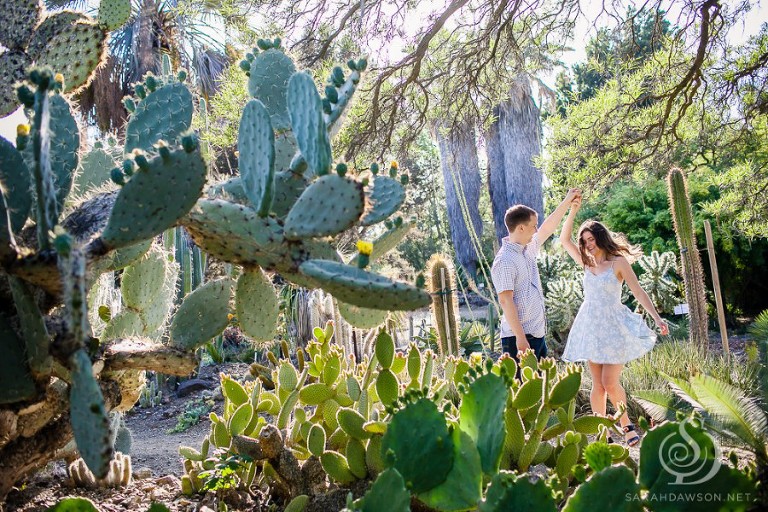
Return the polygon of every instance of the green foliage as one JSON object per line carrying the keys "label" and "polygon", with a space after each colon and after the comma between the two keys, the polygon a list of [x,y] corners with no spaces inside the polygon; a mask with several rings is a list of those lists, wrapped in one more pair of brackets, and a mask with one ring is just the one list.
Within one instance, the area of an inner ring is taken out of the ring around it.
{"label": "green foliage", "polygon": [[220,459],[212,469],[200,472],[199,476],[202,480],[202,489],[216,491],[224,489],[237,489],[240,482],[238,475],[247,465],[252,462],[248,457],[235,454],[227,456],[222,455]]}
{"label": "green foliage", "polygon": [[201,398],[196,399],[185,402],[184,409],[177,419],[177,424],[167,432],[170,433],[179,433],[184,432],[198,423],[211,412],[214,403],[210,400],[205,400]]}

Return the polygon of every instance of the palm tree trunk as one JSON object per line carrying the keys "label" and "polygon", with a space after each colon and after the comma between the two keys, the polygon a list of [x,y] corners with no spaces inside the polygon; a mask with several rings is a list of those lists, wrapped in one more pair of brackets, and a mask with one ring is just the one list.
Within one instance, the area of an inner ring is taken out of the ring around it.
{"label": "palm tree trunk", "polygon": [[509,98],[495,108],[496,120],[485,133],[488,159],[489,184],[494,220],[497,235],[500,239],[508,233],[503,221],[505,210],[515,204],[524,204],[536,210],[539,215],[539,220],[543,222],[544,214],[542,184],[543,174],[534,164],[533,160],[541,153],[541,135],[540,112],[533,98],[528,77],[522,76],[512,85]]}
{"label": "palm tree trunk", "polygon": [[159,47],[156,21],[158,10],[156,0],[143,0],[138,16],[138,33],[135,40],[136,48],[135,52],[137,80],[144,76],[145,73],[150,72],[157,73],[159,65],[159,57],[157,49]]}
{"label": "palm tree trunk", "polygon": [[479,238],[482,232],[482,222],[478,208],[481,182],[474,126],[470,123],[455,125],[446,133],[441,129],[442,123],[437,122],[434,128],[434,134],[438,142],[446,194],[446,200],[451,236],[458,261],[468,274],[475,278],[478,257],[473,240]]}

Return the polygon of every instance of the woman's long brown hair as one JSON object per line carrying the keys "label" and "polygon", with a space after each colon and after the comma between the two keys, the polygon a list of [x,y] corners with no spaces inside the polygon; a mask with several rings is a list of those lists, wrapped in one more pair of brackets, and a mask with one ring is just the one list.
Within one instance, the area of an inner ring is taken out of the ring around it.
{"label": "woman's long brown hair", "polygon": [[580,227],[578,231],[578,245],[582,260],[586,266],[596,266],[593,256],[587,250],[583,238],[584,232],[589,232],[594,236],[596,245],[605,252],[607,256],[624,256],[631,263],[643,254],[640,246],[632,246],[623,234],[610,232],[602,223],[594,220],[586,220]]}

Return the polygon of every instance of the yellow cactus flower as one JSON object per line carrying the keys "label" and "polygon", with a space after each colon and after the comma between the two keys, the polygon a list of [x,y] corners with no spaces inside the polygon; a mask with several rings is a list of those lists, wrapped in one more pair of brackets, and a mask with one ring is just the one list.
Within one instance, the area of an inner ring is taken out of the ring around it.
{"label": "yellow cactus flower", "polygon": [[28,136],[30,132],[30,126],[27,124],[19,124],[17,127],[17,135],[20,136]]}
{"label": "yellow cactus flower", "polygon": [[232,322],[231,321],[235,318],[235,315],[231,313],[230,312],[227,316],[228,321]]}
{"label": "yellow cactus flower", "polygon": [[396,160],[392,160],[390,165],[391,165],[392,168],[397,169],[399,168],[399,165],[397,161]]}
{"label": "yellow cactus flower", "polygon": [[54,77],[54,81],[60,84],[61,84],[64,82],[64,78],[63,74],[59,73],[57,73]]}
{"label": "yellow cactus flower", "polygon": [[469,358],[469,361],[472,366],[476,366],[481,364],[482,362],[482,354],[479,352],[472,352]]}
{"label": "yellow cactus flower", "polygon": [[373,244],[370,242],[362,240],[359,240],[356,245],[359,252],[363,255],[370,256],[372,253],[373,248]]}

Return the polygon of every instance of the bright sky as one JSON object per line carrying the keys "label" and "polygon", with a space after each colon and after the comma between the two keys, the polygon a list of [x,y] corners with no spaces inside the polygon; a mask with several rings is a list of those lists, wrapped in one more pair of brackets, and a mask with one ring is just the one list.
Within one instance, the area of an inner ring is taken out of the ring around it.
{"label": "bright sky", "polygon": [[[603,2],[583,2],[582,7],[585,15],[578,20],[575,30],[574,41],[569,42],[574,51],[568,52],[561,56],[561,60],[569,67],[575,63],[586,59],[585,44],[595,32],[594,21]],[[728,36],[731,43],[737,45],[744,42],[750,37],[758,33],[761,25],[768,22],[768,1],[758,1],[742,23],[733,27]],[[5,138],[15,143],[16,125],[27,121],[19,109],[17,112],[8,117],[0,119],[0,136]],[[540,78],[550,87],[554,86],[555,78],[560,69],[558,69]],[[609,19],[599,19],[597,23],[600,27],[609,23]],[[668,18],[673,20],[677,13],[670,12]]]}

